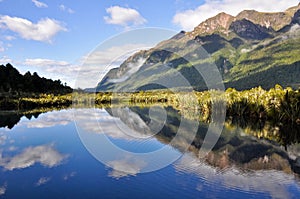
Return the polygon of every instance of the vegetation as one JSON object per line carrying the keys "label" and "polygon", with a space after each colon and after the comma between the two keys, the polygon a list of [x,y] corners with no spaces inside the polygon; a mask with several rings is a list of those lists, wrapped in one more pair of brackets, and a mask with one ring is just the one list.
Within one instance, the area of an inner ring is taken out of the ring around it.
{"label": "vegetation", "polygon": [[[188,92],[181,92],[173,93],[167,90],[153,91],[142,91],[131,93],[114,93],[110,92],[100,93],[81,93],[75,92],[72,94],[59,95],[47,94],[32,95],[31,97],[3,98],[0,102],[0,107],[2,110],[13,109],[28,109],[40,107],[54,107],[75,105],[125,104],[124,105],[144,104],[149,105],[155,103],[164,103],[177,109],[188,114],[200,115],[200,118],[193,118],[205,121],[209,121],[213,112],[212,108],[215,107],[214,111],[226,111],[227,117],[235,117],[257,119],[273,121],[277,123],[283,123],[300,124],[300,91],[288,87],[284,89],[278,84],[273,89],[265,90],[260,87],[253,88],[249,90],[240,91],[230,88],[223,92],[218,91]],[[227,108],[224,110],[217,110],[222,107]]]}
{"label": "vegetation", "polygon": [[1,97],[9,95],[10,96],[27,96],[33,94],[31,93],[38,94],[42,93],[59,94],[64,94],[73,92],[71,88],[65,84],[64,86],[60,80],[55,80],[47,79],[43,77],[39,77],[39,76],[35,71],[32,75],[30,72],[27,72],[23,75],[15,68],[9,63],[5,66],[0,64],[0,89]]}
{"label": "vegetation", "polygon": [[[65,108],[69,107],[73,104],[74,107],[95,107],[99,108],[115,106],[133,106],[138,105],[143,107],[158,104],[165,106],[171,106],[180,111],[183,116],[189,119],[198,120],[210,123],[212,114],[217,114],[221,111],[226,111],[227,120],[238,124],[246,129],[254,129],[258,127],[251,124],[257,124],[260,129],[267,122],[271,125],[267,125],[267,130],[256,135],[258,137],[268,137],[270,132],[276,132],[277,128],[282,129],[288,132],[292,132],[288,126],[299,128],[300,122],[300,90],[294,90],[289,87],[283,89],[279,84],[273,88],[266,90],[261,87],[252,88],[248,90],[239,91],[233,88],[229,88],[224,92],[217,91],[189,92],[172,92],[164,89],[123,93],[103,92],[96,93],[76,92],[71,93],[72,89],[69,87],[61,84],[59,80],[54,81],[44,78],[40,78],[35,72],[32,76],[28,71],[25,75],[22,75],[14,68],[9,63],[5,66],[1,65],[0,70],[1,81],[0,88],[0,110],[18,110],[22,112],[35,109],[42,109]],[[291,134],[287,133],[285,138],[280,134],[280,140],[290,140]],[[250,127],[246,124],[251,123]],[[224,110],[220,109],[224,106]]]}
{"label": "vegetation", "polygon": [[[191,119],[199,119],[203,121],[209,121],[213,112],[211,107],[215,107],[214,112],[222,111],[226,111],[227,117],[237,117],[246,119],[272,121],[276,123],[283,123],[300,124],[300,91],[288,87],[284,89],[279,85],[276,85],[275,87],[268,90],[258,87],[250,89],[251,90],[238,91],[236,89],[230,88],[223,92],[217,91],[189,92],[185,92],[171,93],[173,92],[163,90],[159,91],[143,91],[131,93],[99,93],[95,95],[96,104],[99,104],[109,102],[123,103],[127,102],[127,105],[143,103],[144,104],[161,103],[165,103],[179,110]],[[190,114],[194,115],[198,115],[198,118],[191,117]],[[223,107],[227,110],[220,110],[218,109]]]}
{"label": "vegetation", "polygon": [[56,108],[67,107],[71,105],[72,103],[72,95],[70,94],[61,95],[47,94],[34,94],[36,95],[31,95],[29,98],[28,96],[22,97],[18,96],[8,97],[7,96],[3,97],[0,101],[0,109],[3,110],[27,110],[39,108]]}
{"label": "vegetation", "polygon": [[65,84],[64,86],[60,80],[53,80],[40,77],[35,71],[32,75],[30,72],[27,72],[23,75],[15,68],[9,63],[5,65],[0,65],[0,109],[5,110],[25,110],[32,109],[40,107],[56,107],[69,106],[72,102],[72,98],[70,93],[74,90]]}

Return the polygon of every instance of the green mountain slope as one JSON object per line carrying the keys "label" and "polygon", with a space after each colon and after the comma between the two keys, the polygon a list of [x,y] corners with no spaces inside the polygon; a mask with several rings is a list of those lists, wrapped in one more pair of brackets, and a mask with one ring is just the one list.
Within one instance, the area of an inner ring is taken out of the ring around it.
{"label": "green mountain slope", "polygon": [[[184,88],[191,86],[197,90],[203,90],[208,89],[204,80],[214,80],[213,70],[213,66],[216,65],[221,74],[226,87],[233,87],[239,89],[248,89],[252,87],[261,86],[266,89],[272,87],[276,84],[280,84],[285,87],[290,86],[294,88],[299,88],[300,84],[300,71],[299,67],[300,59],[300,3],[299,5],[278,13],[262,13],[255,11],[243,11],[235,17],[222,13],[201,23],[191,32],[181,32],[168,40],[162,42],[150,50],[138,52],[129,58],[118,68],[112,69],[99,83],[96,89],[99,91],[116,90],[127,91],[157,89],[168,87]],[[199,71],[203,72],[204,76],[202,77]]]}

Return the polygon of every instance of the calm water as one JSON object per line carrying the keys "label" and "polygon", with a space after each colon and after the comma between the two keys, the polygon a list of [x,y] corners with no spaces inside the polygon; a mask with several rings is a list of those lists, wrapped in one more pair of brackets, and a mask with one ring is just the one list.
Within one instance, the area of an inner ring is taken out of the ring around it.
{"label": "calm water", "polygon": [[[173,198],[299,198],[300,192],[299,169],[300,145],[292,144],[285,148],[273,140],[259,139],[233,125],[226,124],[221,136],[212,151],[204,158],[199,158],[199,149],[204,139],[207,128],[207,124],[200,124],[196,136],[188,150],[184,151],[189,142],[189,128],[184,128],[181,136],[176,142],[172,142],[181,123],[179,112],[169,107],[164,117],[155,121],[151,121],[148,116],[149,108],[129,107],[110,109],[71,109],[24,116],[11,113],[1,113],[0,144],[1,148],[0,165],[0,198],[7,198]],[[120,156],[105,150],[103,135],[112,143],[121,150],[137,154],[150,153],[161,150],[165,158],[159,160],[155,159],[152,166],[164,162],[170,157],[181,158],[163,168],[150,172],[143,172],[149,169],[146,163],[128,155]],[[108,166],[99,161],[102,154],[107,154]],[[153,135],[144,127],[146,126],[159,132]],[[165,121],[160,127],[159,120]],[[74,116],[77,122],[75,126]]]}

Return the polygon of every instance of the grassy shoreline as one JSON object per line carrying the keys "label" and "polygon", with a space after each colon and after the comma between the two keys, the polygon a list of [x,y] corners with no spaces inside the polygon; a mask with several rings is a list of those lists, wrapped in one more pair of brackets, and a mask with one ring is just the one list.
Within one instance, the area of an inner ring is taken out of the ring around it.
{"label": "grassy shoreline", "polygon": [[28,110],[38,108],[53,108],[66,107],[71,105],[72,103],[72,94],[59,95],[49,94],[24,94],[23,96],[17,95],[19,96],[9,96],[1,97],[0,102],[0,110]]}
{"label": "grassy shoreline", "polygon": [[[214,111],[226,111],[227,117],[237,117],[272,121],[280,123],[285,123],[300,124],[300,91],[289,88],[283,89],[280,85],[276,85],[275,87],[269,90],[265,90],[260,87],[253,88],[249,90],[240,91],[230,88],[223,92],[214,90],[199,92],[182,92],[172,93],[169,91],[159,90],[161,91],[143,91],[131,93],[113,93],[109,92],[99,93],[80,93],[76,92],[63,95],[46,94],[17,96],[2,96],[0,100],[0,110],[28,110],[36,108],[64,107],[75,106],[97,106],[99,107],[119,104],[128,106],[137,105],[148,106],[156,103],[171,106],[178,110],[184,115],[190,119],[199,119],[202,121],[209,121]],[[224,110],[217,109],[224,106]]]}

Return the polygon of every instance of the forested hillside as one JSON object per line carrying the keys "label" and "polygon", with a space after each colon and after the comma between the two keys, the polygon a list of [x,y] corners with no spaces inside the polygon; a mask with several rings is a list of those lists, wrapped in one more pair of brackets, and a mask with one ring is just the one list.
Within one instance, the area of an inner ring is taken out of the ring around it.
{"label": "forested hillside", "polygon": [[63,85],[61,81],[59,80],[55,80],[47,79],[43,77],[40,77],[35,71],[32,75],[30,72],[26,72],[23,76],[20,72],[10,64],[9,63],[5,65],[0,65],[0,93],[10,93],[14,94],[29,93],[46,93],[61,94],[68,93],[72,92],[72,88],[66,85]]}
{"label": "forested hillside", "polygon": [[[201,23],[190,32],[181,32],[169,39],[161,42],[151,49],[138,52],[127,59],[119,67],[110,70],[99,83],[96,89],[99,91],[110,91],[115,90],[125,91],[161,89],[162,87],[157,86],[160,82],[173,81],[167,87],[180,88],[184,88],[188,84],[179,82],[176,74],[181,74],[189,83],[194,90],[202,91],[207,89],[205,81],[199,71],[219,71],[226,88],[234,88],[238,90],[245,90],[260,86],[265,89],[273,88],[277,83],[284,87],[291,87],[297,90],[300,86],[300,72],[299,68],[300,58],[300,4],[282,12],[266,13],[250,10],[244,10],[235,17],[225,13],[221,13]],[[213,79],[217,76],[205,76],[206,79]],[[131,73],[133,66],[135,73]]]}

